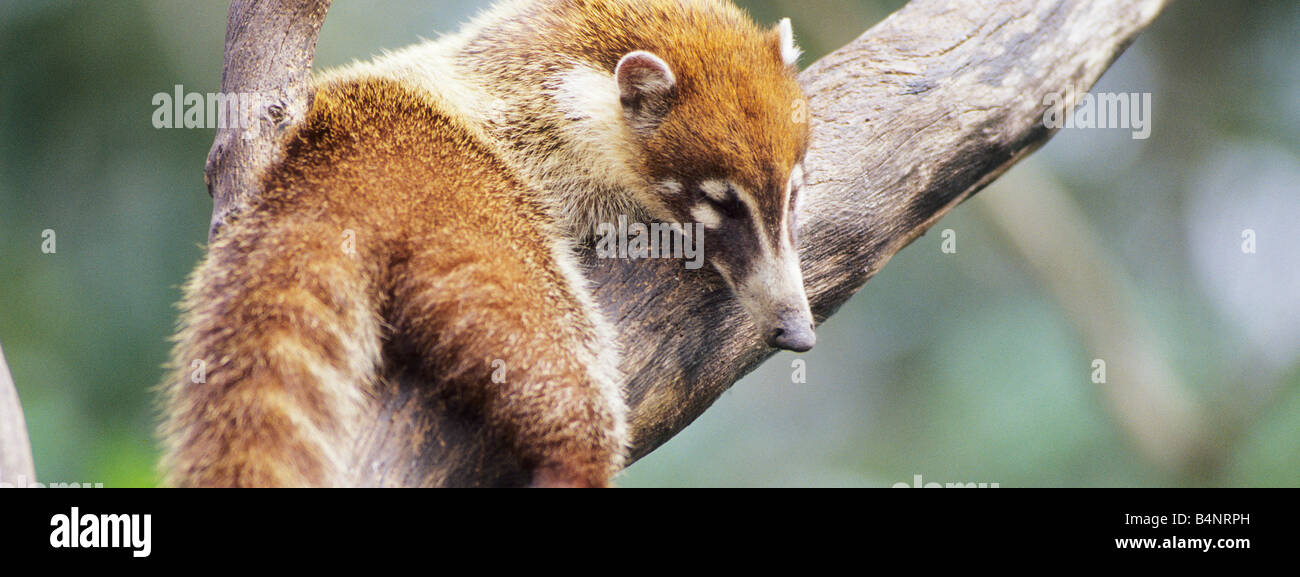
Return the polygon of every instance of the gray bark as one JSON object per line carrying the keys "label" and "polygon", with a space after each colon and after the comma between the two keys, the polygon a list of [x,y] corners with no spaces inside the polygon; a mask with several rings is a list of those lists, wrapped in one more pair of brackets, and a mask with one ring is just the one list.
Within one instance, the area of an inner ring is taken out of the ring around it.
{"label": "gray bark", "polygon": [[278,160],[280,135],[303,119],[311,103],[310,76],[319,31],[332,0],[232,0],[229,12],[220,92],[225,95],[251,95],[251,107],[243,110],[237,125],[219,129],[205,166],[205,181],[215,203],[209,234],[213,234],[231,212],[246,204],[250,196],[256,193],[260,170]]}

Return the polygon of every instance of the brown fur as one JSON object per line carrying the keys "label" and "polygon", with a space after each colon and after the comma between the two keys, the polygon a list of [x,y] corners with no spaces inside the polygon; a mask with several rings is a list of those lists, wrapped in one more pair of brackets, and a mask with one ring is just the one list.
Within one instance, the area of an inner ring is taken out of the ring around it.
{"label": "brown fur", "polygon": [[[552,259],[543,209],[522,192],[520,182],[478,141],[419,96],[390,81],[376,80],[324,87],[287,149],[287,160],[272,171],[259,203],[224,228],[187,290],[185,322],[174,357],[179,368],[169,384],[166,425],[168,483],[187,486],[344,485],[349,473],[322,455],[352,445],[367,403],[346,400],[374,383],[379,358],[366,359],[387,342],[398,360],[414,359],[430,381],[468,405],[481,408],[529,466],[552,471],[569,484],[604,486],[615,469],[621,440],[610,436],[614,418],[574,352],[593,347],[589,324]],[[192,359],[207,361],[207,383],[187,382]],[[491,382],[494,359],[507,360],[507,385]],[[318,366],[339,372],[337,383],[312,376]],[[355,255],[342,250],[347,230],[355,231]]]}
{"label": "brown fur", "polygon": [[[283,161],[269,170],[257,201],[224,226],[187,287],[181,327],[165,392],[164,469],[168,484],[187,486],[352,485],[359,434],[376,410],[373,397],[384,376],[414,371],[459,408],[475,412],[512,449],[540,486],[605,486],[621,465],[626,436],[614,339],[586,292],[568,249],[601,217],[646,212],[655,218],[688,222],[698,198],[657,199],[660,182],[725,178],[755,192],[769,230],[779,230],[787,212],[786,180],[807,147],[807,128],[791,118],[802,96],[776,30],[760,30],[738,9],[723,0],[542,0],[513,3],[479,20],[462,36],[421,46],[323,76],[307,118],[286,141]],[[652,50],[671,66],[678,81],[655,131],[639,131],[618,120],[593,127],[556,104],[566,72],[581,66],[607,78],[625,53]],[[206,382],[190,382],[193,361],[206,363]],[[496,360],[505,362],[506,383],[493,381]]]}
{"label": "brown fur", "polygon": [[[795,164],[801,161],[808,147],[808,124],[795,121],[795,111],[806,99],[797,81],[797,70],[782,62],[780,37],[775,29],[761,29],[733,3],[716,0],[554,0],[529,3],[511,18],[490,19],[466,41],[455,62],[467,76],[503,102],[503,111],[488,111],[490,133],[503,142],[526,172],[539,156],[551,155],[557,139],[563,138],[572,119],[557,112],[550,99],[555,75],[578,62],[611,72],[622,56],[637,49],[652,52],[668,62],[679,81],[666,116],[650,136],[628,135],[636,147],[636,167],[642,182],[601,182],[601,174],[583,183],[585,189],[613,193],[602,188],[644,188],[667,179],[703,180],[710,178],[729,179],[752,191],[772,192],[759,195],[771,231],[779,228],[777,220],[785,212],[780,192]],[[686,204],[664,206],[651,192],[639,191],[635,200],[651,210],[649,216],[663,220],[692,221]],[[567,175],[531,175],[542,189],[556,188],[550,181],[571,178]]]}

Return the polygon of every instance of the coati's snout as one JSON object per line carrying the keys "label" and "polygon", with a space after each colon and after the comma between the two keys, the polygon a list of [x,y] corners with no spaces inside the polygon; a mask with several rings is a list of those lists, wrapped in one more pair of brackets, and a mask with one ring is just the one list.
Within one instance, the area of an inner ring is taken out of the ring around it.
{"label": "coati's snout", "polygon": [[805,290],[797,254],[792,249],[769,262],[756,264],[745,278],[735,279],[730,271],[723,273],[731,285],[738,299],[749,315],[760,337],[771,347],[798,352],[805,352],[814,347],[816,340],[814,322]]}
{"label": "coati's snout", "polygon": [[797,311],[791,311],[786,314],[779,316],[775,327],[764,332],[767,344],[772,347],[797,352],[805,352],[812,349],[816,342],[815,328],[810,313]]}
{"label": "coati's snout", "polygon": [[797,164],[781,186],[746,186],[724,178],[711,178],[701,181],[669,179],[657,186],[661,193],[654,204],[666,209],[653,215],[656,219],[683,223],[687,239],[710,266],[719,272],[752,321],[760,338],[771,347],[801,352],[811,349],[815,343],[814,322],[805,288],[797,246],[798,193],[803,183],[802,166]]}
{"label": "coati's snout", "polygon": [[706,261],[721,274],[751,319],[760,337],[769,346],[799,352],[810,350],[817,340],[797,250],[796,202],[792,194],[802,182],[802,168],[797,166],[783,187],[774,193],[752,194],[746,187],[727,180],[713,179],[684,186],[691,191],[676,195],[677,210],[686,213],[691,221],[701,224],[704,236],[703,250]]}
{"label": "coati's snout", "polygon": [[[805,317],[796,317],[792,316],[782,321],[781,325],[769,333],[768,345],[776,348],[798,352],[807,352],[815,345],[816,337],[811,320]],[[794,327],[787,331],[786,326]]]}

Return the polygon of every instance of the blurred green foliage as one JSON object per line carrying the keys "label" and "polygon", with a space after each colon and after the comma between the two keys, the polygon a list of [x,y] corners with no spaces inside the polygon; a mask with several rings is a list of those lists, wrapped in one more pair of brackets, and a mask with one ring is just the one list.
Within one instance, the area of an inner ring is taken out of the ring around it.
{"label": "blurred green foliage", "polygon": [[[904,251],[820,331],[819,348],[807,355],[808,383],[791,384],[791,354],[778,356],[741,382],[691,428],[624,474],[622,485],[749,485],[887,486],[922,474],[926,480],[998,482],[1002,485],[1299,485],[1300,479],[1300,408],[1295,277],[1278,271],[1297,264],[1297,223],[1297,195],[1300,139],[1300,61],[1297,57],[1300,5],[1292,0],[1175,3],[1108,73],[1098,90],[1155,93],[1155,133],[1147,142],[1101,131],[1063,132],[1035,158],[1067,186],[1121,269],[1178,375],[1207,400],[1253,395],[1280,382],[1283,393],[1250,427],[1211,476],[1192,479],[1161,472],[1135,454],[1087,379],[1090,355],[1063,314],[980,214],[978,196],[940,223],[961,233],[960,255],[942,255],[935,233]],[[218,89],[227,5],[213,0],[0,0],[0,337],[24,403],[41,480],[126,486],[155,485],[154,395],[174,325],[179,286],[201,256],[211,206],[201,176],[213,130],[153,129],[151,96],[182,84],[188,92]],[[337,0],[321,36],[317,68],[338,65],[451,29],[478,8],[474,2]],[[808,63],[853,38],[905,2],[859,0],[761,1],[743,2],[761,22],[791,15]],[[1215,263],[1195,250],[1224,198],[1238,220],[1224,226],[1259,229],[1261,270],[1243,271],[1255,311],[1241,312],[1240,285],[1217,288]],[[57,253],[41,253],[42,232],[57,233]]]}

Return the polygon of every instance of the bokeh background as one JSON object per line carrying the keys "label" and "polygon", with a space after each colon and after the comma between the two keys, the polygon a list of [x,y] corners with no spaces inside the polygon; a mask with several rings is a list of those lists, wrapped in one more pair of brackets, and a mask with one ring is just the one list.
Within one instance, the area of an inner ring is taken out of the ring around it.
{"label": "bokeh background", "polygon": [[[1300,486],[1300,4],[1292,0],[1177,1],[1121,58],[1095,91],[1153,93],[1152,138],[1133,141],[1126,130],[1068,130],[905,250],[821,329],[818,348],[806,356],[807,383],[793,383],[791,354],[779,355],[738,384],[693,426],[622,475],[622,486],[882,486],[915,481],[997,482],[1002,486]],[[0,0],[0,337],[26,410],[40,480],[146,487],[157,483],[154,396],[174,324],[180,284],[201,256],[211,206],[201,175],[213,130],[153,129],[151,98],[178,85],[202,93],[218,90],[227,4],[218,0]],[[339,65],[451,29],[478,9],[482,2],[336,0],[320,38],[317,68]],[[790,15],[809,62],[847,42],[903,4],[901,0],[741,1],[763,23]],[[1176,407],[1185,419],[1176,430],[1164,420],[1124,417],[1134,394]],[[1190,438],[1195,458],[1169,459],[1178,449],[1134,443],[1144,430],[1171,443]],[[1093,384],[1091,362],[1108,359],[1108,385]],[[958,235],[955,255],[940,251],[943,228]],[[57,231],[57,253],[40,251],[45,229]],[[1244,229],[1256,231],[1257,253],[1241,251]]]}

